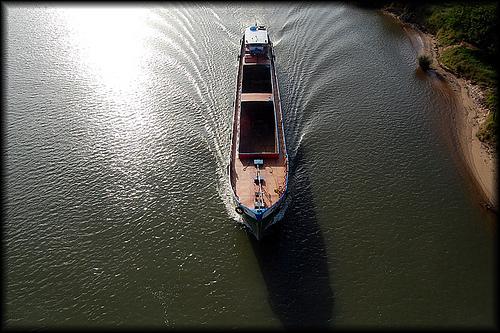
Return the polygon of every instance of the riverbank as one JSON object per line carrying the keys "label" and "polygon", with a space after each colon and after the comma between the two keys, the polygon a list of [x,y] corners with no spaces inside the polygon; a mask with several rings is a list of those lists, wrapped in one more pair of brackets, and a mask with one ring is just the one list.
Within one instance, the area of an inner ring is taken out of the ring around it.
{"label": "riverbank", "polygon": [[482,198],[481,205],[497,213],[498,207],[498,201],[496,189],[497,171],[497,157],[494,148],[480,141],[477,136],[480,126],[485,122],[490,111],[486,106],[484,92],[482,88],[468,80],[457,76],[449,69],[439,61],[440,56],[445,48],[438,46],[436,37],[421,30],[418,26],[404,21],[392,12],[382,9],[383,13],[396,19],[407,33],[418,54],[424,53],[432,57],[431,67],[437,81],[444,80],[450,87],[456,101],[456,114],[455,121],[452,125],[454,134],[453,139],[458,147],[466,170],[475,184]]}

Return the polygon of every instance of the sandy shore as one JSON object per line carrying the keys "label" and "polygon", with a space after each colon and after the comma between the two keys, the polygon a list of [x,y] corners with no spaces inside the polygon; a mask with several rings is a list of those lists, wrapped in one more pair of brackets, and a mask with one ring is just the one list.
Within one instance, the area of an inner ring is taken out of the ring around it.
{"label": "sandy shore", "polygon": [[425,53],[432,56],[433,60],[432,67],[435,73],[434,80],[439,81],[445,81],[450,87],[456,101],[455,106],[456,110],[453,132],[454,143],[459,147],[460,154],[464,163],[464,167],[476,188],[480,197],[481,203],[487,209],[497,212],[498,204],[496,180],[497,180],[497,157],[494,149],[482,143],[476,136],[480,126],[484,121],[489,111],[484,105],[483,93],[480,87],[466,80],[456,76],[438,61],[438,56],[442,50],[438,45],[434,36],[423,32],[416,26],[402,21],[395,15],[386,11],[382,12],[397,19],[407,33],[418,53]]}

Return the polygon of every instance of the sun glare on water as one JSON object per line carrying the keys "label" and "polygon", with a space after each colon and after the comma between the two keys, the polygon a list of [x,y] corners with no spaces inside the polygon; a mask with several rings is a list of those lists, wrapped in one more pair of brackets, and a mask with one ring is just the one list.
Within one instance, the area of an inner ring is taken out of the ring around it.
{"label": "sun glare on water", "polygon": [[81,51],[80,61],[92,71],[102,83],[114,90],[129,90],[133,84],[141,75],[141,63],[147,54],[144,42],[144,36],[146,32],[146,26],[144,18],[147,13],[147,9],[135,8],[109,8],[103,7],[89,8],[70,7],[64,9],[61,14],[66,21],[75,43]]}
{"label": "sun glare on water", "polygon": [[77,7],[68,7],[58,10],[58,17],[63,20],[68,32],[66,39],[74,53],[75,64],[81,68],[74,69],[89,79],[91,83],[92,94],[99,97],[99,107],[94,110],[100,120],[91,122],[93,126],[98,127],[99,139],[103,136],[110,136],[106,142],[112,143],[119,152],[117,160],[110,162],[117,167],[132,172],[134,162],[139,169],[142,158],[142,153],[145,141],[151,131],[150,126],[151,109],[147,107],[148,100],[147,93],[148,68],[147,63],[152,56],[152,52],[148,49],[146,41],[151,31],[147,24],[147,16],[149,12],[148,8],[114,7],[104,7],[99,6],[91,8]]}

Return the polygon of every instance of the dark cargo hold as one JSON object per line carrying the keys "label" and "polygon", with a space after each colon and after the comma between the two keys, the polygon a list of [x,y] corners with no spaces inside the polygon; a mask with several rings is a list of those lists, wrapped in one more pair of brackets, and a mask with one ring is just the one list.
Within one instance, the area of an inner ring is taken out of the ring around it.
{"label": "dark cargo hold", "polygon": [[262,153],[277,153],[276,138],[277,131],[274,112],[274,103],[271,101],[248,101],[241,103],[240,134],[239,153],[257,154]]}
{"label": "dark cargo hold", "polygon": [[243,67],[243,78],[242,93],[272,93],[270,65],[248,65]]}

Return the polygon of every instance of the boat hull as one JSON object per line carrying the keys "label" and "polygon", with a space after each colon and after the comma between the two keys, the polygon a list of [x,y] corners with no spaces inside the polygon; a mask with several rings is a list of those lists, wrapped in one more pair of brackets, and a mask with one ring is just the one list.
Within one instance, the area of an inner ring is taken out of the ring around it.
{"label": "boat hull", "polygon": [[242,224],[246,226],[249,231],[254,235],[257,240],[259,240],[263,237],[265,233],[268,228],[276,223],[281,220],[286,209],[285,205],[286,197],[287,197],[286,193],[281,197],[281,200],[271,207],[259,213],[249,208],[239,204],[238,200],[234,197],[234,203],[236,207],[240,207],[244,213],[241,214],[242,220]]}
{"label": "boat hull", "polygon": [[265,43],[260,45],[264,51],[260,56],[252,53],[252,46],[246,43],[253,37],[244,35],[241,44],[234,105],[231,154],[228,170],[236,212],[242,216],[241,222],[252,232],[257,239],[261,238],[267,228],[280,220],[282,216],[281,212],[286,196],[288,184],[288,158],[285,139],[280,97],[272,44],[266,33],[255,38],[262,38]]}

